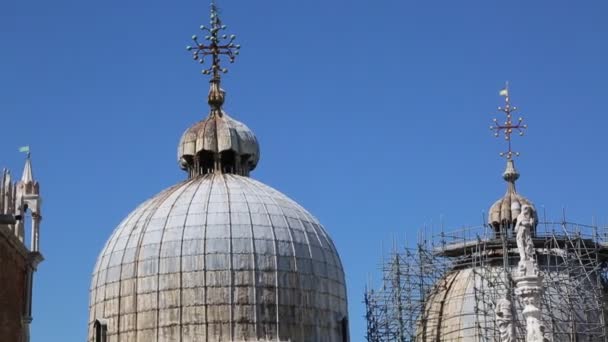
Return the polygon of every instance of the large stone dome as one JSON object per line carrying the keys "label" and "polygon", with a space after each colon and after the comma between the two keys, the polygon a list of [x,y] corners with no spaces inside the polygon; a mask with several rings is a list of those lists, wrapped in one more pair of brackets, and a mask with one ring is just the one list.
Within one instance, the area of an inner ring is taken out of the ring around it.
{"label": "large stone dome", "polygon": [[148,342],[153,341],[347,341],[347,304],[344,274],[338,254],[330,237],[321,225],[310,213],[278,191],[250,178],[234,174],[212,173],[192,178],[163,191],[138,207],[117,227],[101,252],[94,270],[90,295],[89,341],[93,341],[95,321],[103,319],[107,324],[108,341]]}
{"label": "large stone dome", "polygon": [[220,74],[227,69],[220,67],[220,57],[227,56],[233,61],[239,46],[233,43],[235,36],[219,34],[225,28],[212,1],[210,27],[201,27],[208,35],[205,39],[210,43],[201,43],[194,35],[195,47],[188,47],[196,60],[203,61],[209,55],[213,65],[202,73],[212,75],[208,97],[210,108],[208,117],[186,130],[178,146],[178,160],[188,176],[187,180],[165,190],[139,206],[115,229],[98,258],[93,275],[90,294],[89,342],[107,341],[112,342],[245,342],[262,341],[321,342],[349,342],[345,277],[337,251],[330,237],[318,221],[302,207],[279,192],[248,177],[258,162],[260,153],[257,138],[248,127],[228,116],[223,109],[225,93],[221,86]]}
{"label": "large stone dome", "polygon": [[[422,342],[433,341],[475,341],[484,335],[488,341],[500,341],[499,327],[495,318],[500,300],[511,295],[504,285],[505,270],[499,255],[494,265],[487,265],[453,269],[437,282],[428,296],[422,315],[417,322],[416,341]],[[594,285],[598,280],[597,274],[572,274],[570,268],[565,265],[554,264],[561,256],[542,254],[538,256],[540,270],[544,273],[543,285],[545,292],[541,303],[542,321],[548,334],[554,337],[555,342],[578,340],[588,340],[589,335],[601,333],[602,309],[593,301],[595,289]],[[521,313],[523,308],[519,301],[515,301],[515,322],[518,336],[525,336],[525,319]],[[517,265],[512,265],[506,271],[513,277],[517,275]],[[577,289],[577,294],[569,293],[568,289]]]}

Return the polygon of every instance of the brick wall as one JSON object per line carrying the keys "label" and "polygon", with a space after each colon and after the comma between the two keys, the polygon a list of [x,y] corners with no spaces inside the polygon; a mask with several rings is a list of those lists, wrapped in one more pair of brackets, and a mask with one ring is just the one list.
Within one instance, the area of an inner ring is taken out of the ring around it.
{"label": "brick wall", "polygon": [[26,294],[25,274],[26,270],[26,261],[23,255],[15,245],[16,239],[12,240],[9,231],[4,227],[0,226],[0,342],[17,342],[21,341],[22,324],[21,320],[24,312],[24,305]]}

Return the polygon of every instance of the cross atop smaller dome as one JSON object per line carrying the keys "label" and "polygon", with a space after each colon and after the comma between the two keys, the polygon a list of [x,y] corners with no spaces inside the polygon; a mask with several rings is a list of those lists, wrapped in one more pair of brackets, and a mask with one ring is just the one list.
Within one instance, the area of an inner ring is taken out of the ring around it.
{"label": "cross atop smaller dome", "polygon": [[511,137],[513,133],[517,131],[520,136],[524,136],[524,132],[527,128],[527,124],[523,124],[523,118],[519,117],[516,124],[513,123],[512,118],[513,113],[519,108],[511,105],[510,101],[509,86],[507,81],[504,89],[500,90],[499,95],[505,97],[505,107],[498,107],[498,110],[504,112],[506,116],[506,119],[504,123],[498,123],[498,119],[493,119],[493,124],[489,129],[495,131],[494,135],[498,138],[502,132],[508,144],[508,150],[505,152],[501,152],[500,155],[508,159],[511,159],[515,156],[519,156],[519,152],[515,152],[512,150]]}
{"label": "cross atop smaller dome", "polygon": [[200,42],[197,36],[192,36],[195,46],[188,46],[187,50],[192,52],[193,59],[201,64],[205,63],[207,57],[211,57],[211,65],[201,71],[205,75],[211,75],[208,103],[210,107],[210,112],[208,117],[187,129],[182,136],[178,148],[178,160],[180,167],[188,172],[189,178],[211,173],[229,173],[247,176],[257,165],[260,155],[257,139],[252,131],[244,124],[232,118],[225,113],[222,107],[225,101],[225,92],[221,87],[221,75],[227,73],[228,69],[221,66],[221,57],[227,57],[229,62],[233,63],[240,50],[240,45],[235,44],[236,35],[220,34],[228,28],[222,24],[216,3],[211,1],[210,27],[202,25],[200,29],[207,34],[203,39],[209,43]]}
{"label": "cross atop smaller dome", "polygon": [[506,104],[505,107],[499,107],[498,109],[506,114],[506,120],[503,124],[499,124],[497,119],[494,119],[494,125],[489,128],[495,131],[495,136],[499,136],[501,132],[504,133],[505,139],[508,143],[508,150],[499,154],[507,159],[507,163],[506,168],[503,174],[503,178],[507,183],[507,190],[506,194],[492,205],[489,211],[489,224],[499,235],[501,231],[514,228],[515,227],[518,215],[521,213],[523,206],[527,205],[533,208],[535,207],[529,200],[517,193],[515,183],[519,179],[520,175],[516,170],[513,156],[519,156],[519,153],[512,150],[511,141],[511,134],[518,131],[521,136],[528,125],[522,124],[524,118],[519,118],[517,124],[513,124],[512,119],[512,113],[518,109],[510,104],[510,98],[508,82],[505,88],[499,92],[499,95],[504,96]]}
{"label": "cross atop smaller dome", "polygon": [[214,0],[211,2],[210,27],[201,25],[200,30],[208,34],[203,38],[210,43],[200,43],[196,34],[191,37],[196,45],[187,47],[187,51],[192,51],[193,59],[201,64],[205,63],[205,58],[212,55],[212,63],[210,67],[201,71],[206,75],[213,75],[213,80],[219,80],[221,73],[227,73],[229,69],[221,67],[221,56],[227,56],[230,63],[234,63],[236,57],[239,53],[240,45],[234,43],[236,35],[219,34],[226,30],[227,26],[223,25],[219,15],[218,8]]}

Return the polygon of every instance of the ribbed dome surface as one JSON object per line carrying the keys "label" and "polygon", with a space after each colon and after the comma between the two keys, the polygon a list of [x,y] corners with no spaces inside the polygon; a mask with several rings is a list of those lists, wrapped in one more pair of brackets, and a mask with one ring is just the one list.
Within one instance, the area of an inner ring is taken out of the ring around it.
{"label": "ribbed dome surface", "polygon": [[163,191],[134,210],[115,230],[99,256],[93,275],[90,296],[89,342],[93,340],[93,321],[104,318],[108,323],[108,337],[110,342],[127,341],[139,342],[160,341],[344,341],[347,328],[347,307],[344,274],[337,251],[325,230],[306,210],[279,192],[253,179],[236,175],[216,173],[191,179]]}
{"label": "ribbed dome surface", "polygon": [[[495,305],[505,296],[506,290],[501,281],[504,277],[504,268],[500,266],[489,266],[487,267],[473,267],[453,270],[445,275],[435,286],[428,297],[423,315],[418,321],[416,341],[422,342],[437,341],[477,341],[480,336],[485,336],[488,341],[500,341],[498,328],[495,322]],[[546,256],[539,256],[540,268],[545,276],[543,283],[545,291],[541,309],[543,313],[542,319],[546,328],[555,338],[554,342],[565,342],[575,340],[586,340],[587,334],[598,325],[602,318],[601,310],[596,306],[594,310],[583,310],[581,302],[592,298],[593,284],[597,279],[593,272],[589,278],[580,275],[568,274],[565,267],[551,266],[544,264]],[[525,326],[525,320],[521,313],[523,309],[520,302],[516,300],[516,326],[520,335]],[[578,288],[578,294],[568,293],[568,288]],[[509,270],[513,275],[517,274],[516,265]]]}

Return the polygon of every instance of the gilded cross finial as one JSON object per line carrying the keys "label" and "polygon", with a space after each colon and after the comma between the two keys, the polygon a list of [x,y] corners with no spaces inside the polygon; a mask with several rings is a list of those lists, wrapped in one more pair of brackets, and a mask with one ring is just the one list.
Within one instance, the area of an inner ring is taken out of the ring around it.
{"label": "gilded cross finial", "polygon": [[499,137],[503,133],[508,145],[508,151],[500,153],[500,156],[504,157],[510,160],[515,156],[519,156],[519,152],[514,152],[512,149],[511,138],[512,134],[516,132],[522,137],[528,125],[523,124],[523,118],[519,117],[516,123],[513,123],[512,115],[517,109],[517,107],[511,105],[510,101],[509,86],[508,82],[507,82],[504,89],[500,90],[499,95],[505,97],[505,107],[498,107],[498,110],[506,114],[506,119],[504,123],[499,123],[497,119],[493,119],[494,124],[490,126],[490,130],[495,131],[494,136]]}
{"label": "gilded cross finial", "polygon": [[205,34],[204,39],[207,43],[199,41],[196,35],[191,36],[195,44],[194,46],[188,46],[187,50],[192,52],[193,59],[201,64],[205,63],[205,58],[210,55],[212,58],[211,66],[201,71],[206,75],[213,75],[213,80],[220,80],[220,73],[227,73],[229,69],[221,67],[221,56],[226,56],[229,62],[233,63],[240,50],[240,46],[234,43],[236,36],[232,35],[222,34],[221,32],[226,30],[226,25],[223,25],[219,16],[218,8],[214,0],[211,2],[210,24],[209,28],[201,24],[200,28]]}

